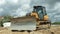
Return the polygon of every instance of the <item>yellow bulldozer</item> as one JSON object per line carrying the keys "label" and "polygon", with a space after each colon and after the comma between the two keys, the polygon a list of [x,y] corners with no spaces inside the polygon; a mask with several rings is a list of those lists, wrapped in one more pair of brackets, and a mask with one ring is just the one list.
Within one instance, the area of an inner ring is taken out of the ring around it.
{"label": "yellow bulldozer", "polygon": [[[34,8],[33,11],[31,13],[27,14],[27,16],[32,16],[35,17],[36,21],[38,22],[36,23],[37,27],[36,27],[37,29],[41,29],[43,27],[43,28],[48,28],[49,30],[50,26],[51,26],[51,21],[49,19],[48,15],[47,15],[45,7],[42,6],[35,6],[33,7]],[[41,25],[42,25],[42,26]],[[41,27],[40,26],[41,26]],[[46,26],[46,27],[45,26]]]}
{"label": "yellow bulldozer", "polygon": [[26,16],[14,18],[11,18],[9,22],[11,22],[11,28],[10,26],[11,30],[36,30],[45,29],[49,29],[51,25],[51,21],[49,21],[49,18],[46,12],[46,11],[45,7],[41,6],[34,6],[33,9],[33,11],[27,14],[26,15]]}

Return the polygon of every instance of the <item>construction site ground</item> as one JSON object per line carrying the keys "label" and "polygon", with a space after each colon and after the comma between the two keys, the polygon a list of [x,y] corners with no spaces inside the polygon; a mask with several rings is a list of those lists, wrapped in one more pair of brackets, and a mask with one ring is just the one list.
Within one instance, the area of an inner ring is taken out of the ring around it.
{"label": "construction site ground", "polygon": [[4,28],[0,28],[0,34],[60,34],[60,25],[52,25],[50,29],[44,29],[36,31],[28,32],[27,31],[23,32],[17,31],[13,32],[8,28],[9,29]]}

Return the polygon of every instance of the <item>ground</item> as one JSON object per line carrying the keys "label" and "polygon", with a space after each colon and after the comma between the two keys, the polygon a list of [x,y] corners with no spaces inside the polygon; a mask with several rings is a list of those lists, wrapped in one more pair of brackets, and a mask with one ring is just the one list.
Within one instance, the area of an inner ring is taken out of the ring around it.
{"label": "ground", "polygon": [[60,34],[60,25],[52,25],[50,29],[46,30],[43,30],[33,31],[29,33],[27,32],[11,32],[14,34]]}
{"label": "ground", "polygon": [[[52,25],[50,29],[44,30],[46,29],[35,31],[30,32],[24,31],[26,32],[19,32],[15,31],[17,32],[6,31],[2,31],[4,34],[6,33],[4,32],[8,33],[6,32],[10,33],[9,32],[12,34],[60,34],[60,25]],[[0,34],[1,34],[1,31],[0,29]]]}
{"label": "ground", "polygon": [[53,25],[50,30],[52,32],[54,32],[54,34],[60,34],[60,25]]}

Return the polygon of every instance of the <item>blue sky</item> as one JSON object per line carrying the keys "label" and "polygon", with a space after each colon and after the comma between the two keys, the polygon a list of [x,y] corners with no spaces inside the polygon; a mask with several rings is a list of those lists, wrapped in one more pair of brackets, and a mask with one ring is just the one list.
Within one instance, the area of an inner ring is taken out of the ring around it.
{"label": "blue sky", "polygon": [[37,5],[36,6],[38,5],[45,6],[47,11],[47,13],[49,17],[52,22],[59,21],[60,21],[60,0],[0,0],[0,16],[9,15],[17,17],[24,16],[26,15],[26,13],[32,12],[33,8],[33,6]]}

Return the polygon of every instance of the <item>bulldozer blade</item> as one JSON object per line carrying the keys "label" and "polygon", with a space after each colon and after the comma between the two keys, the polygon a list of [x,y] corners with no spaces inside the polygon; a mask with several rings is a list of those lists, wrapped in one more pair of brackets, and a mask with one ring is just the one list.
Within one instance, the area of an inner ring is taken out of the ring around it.
{"label": "bulldozer blade", "polygon": [[11,28],[10,26],[11,30],[36,30],[36,19],[32,17],[21,17],[23,18],[19,17],[21,18],[17,18],[11,19],[12,24],[11,22]]}

